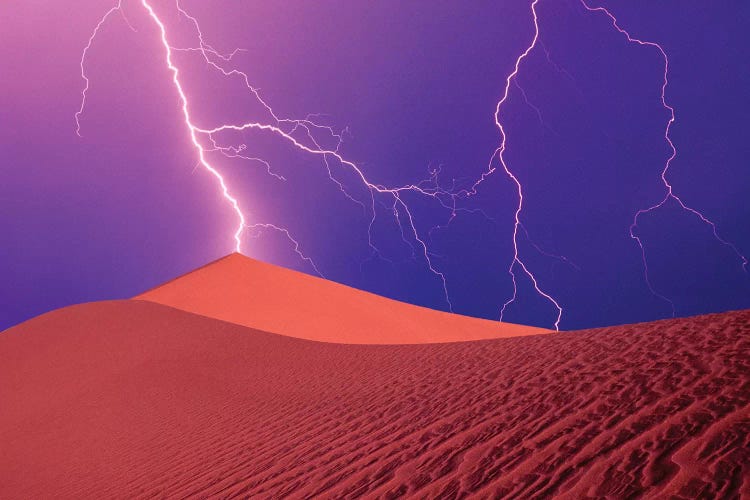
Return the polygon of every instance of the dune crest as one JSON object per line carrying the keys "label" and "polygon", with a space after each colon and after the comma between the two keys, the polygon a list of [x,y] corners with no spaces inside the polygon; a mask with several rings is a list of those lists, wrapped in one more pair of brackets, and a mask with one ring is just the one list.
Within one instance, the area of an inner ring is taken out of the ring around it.
{"label": "dune crest", "polygon": [[201,315],[261,330],[303,339],[350,344],[403,344],[436,343],[511,337],[547,333],[551,330],[480,319],[437,311],[389,299],[323,279],[258,261],[236,253],[213,262],[135,297]]}

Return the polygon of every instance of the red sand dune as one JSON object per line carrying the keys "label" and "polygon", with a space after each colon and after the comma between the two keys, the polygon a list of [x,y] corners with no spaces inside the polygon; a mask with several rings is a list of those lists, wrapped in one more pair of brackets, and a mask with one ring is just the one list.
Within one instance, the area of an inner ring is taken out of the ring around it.
{"label": "red sand dune", "polygon": [[361,344],[398,344],[431,343],[498,338],[545,333],[550,330],[474,318],[427,309],[396,301],[319,278],[260,262],[238,254],[232,254],[135,297],[202,315],[278,334],[319,341]]}
{"label": "red sand dune", "polygon": [[54,311],[0,333],[0,498],[208,497],[295,498],[318,496],[329,498],[414,496],[431,498],[484,497],[521,498],[647,497],[654,498],[750,498],[750,311],[745,311],[585,331],[454,343],[403,345],[348,345],[310,341],[262,332],[143,300],[83,304]]}

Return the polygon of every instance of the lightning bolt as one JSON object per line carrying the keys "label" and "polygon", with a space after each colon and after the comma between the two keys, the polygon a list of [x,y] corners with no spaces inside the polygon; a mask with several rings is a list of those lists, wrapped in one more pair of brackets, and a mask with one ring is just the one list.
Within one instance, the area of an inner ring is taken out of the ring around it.
{"label": "lightning bolt", "polygon": [[669,304],[673,318],[676,312],[674,302],[670,299],[656,290],[651,281],[644,243],[641,237],[636,233],[639,218],[662,207],[671,200],[677,203],[682,210],[695,216],[711,228],[713,234],[717,241],[731,249],[741,261],[743,271],[747,272],[748,260],[733,243],[725,239],[719,235],[717,225],[700,211],[687,205],[674,191],[673,187],[668,180],[667,176],[673,161],[677,155],[677,149],[670,136],[671,127],[675,121],[675,109],[667,102],[666,93],[669,82],[669,58],[663,47],[658,43],[644,40],[634,37],[625,29],[621,27],[616,17],[607,9],[601,6],[591,7],[586,0],[580,0],[582,5],[587,11],[604,14],[610,21],[614,29],[624,36],[629,43],[652,48],[658,51],[664,62],[663,77],[660,98],[662,106],[668,113],[668,118],[664,132],[664,139],[670,148],[670,153],[659,176],[665,189],[665,194],[661,201],[646,208],[639,209],[634,215],[629,231],[630,237],[635,240],[640,250],[643,264],[645,281],[652,294]]}
{"label": "lightning bolt", "polygon": [[[406,193],[415,193],[438,201],[444,207],[444,197],[450,197],[455,201],[457,195],[443,190],[436,182],[433,187],[422,182],[395,187],[390,187],[370,181],[358,165],[346,159],[339,151],[344,137],[328,126],[315,122],[312,114],[304,119],[283,118],[276,113],[251,83],[247,74],[237,69],[227,69],[223,64],[231,61],[238,49],[227,55],[222,54],[206,42],[197,19],[191,15],[180,5],[179,1],[175,2],[178,13],[190,21],[196,30],[198,41],[198,47],[174,47],[169,41],[166,27],[148,0],[141,0],[140,4],[158,29],[165,56],[165,64],[172,74],[172,82],[179,97],[185,126],[198,156],[199,164],[213,176],[220,186],[222,195],[235,212],[238,222],[234,235],[235,251],[241,252],[243,232],[246,228],[259,229],[272,229],[282,233],[292,243],[294,251],[322,277],[321,272],[312,259],[302,253],[299,243],[286,228],[270,223],[260,223],[248,224],[236,197],[232,195],[222,174],[208,159],[207,153],[217,152],[228,158],[238,158],[259,163],[265,166],[268,173],[282,182],[284,177],[274,172],[268,162],[260,158],[244,155],[247,145],[223,146],[217,137],[226,132],[252,130],[273,134],[294,148],[322,159],[330,179],[346,198],[364,207],[364,203],[349,193],[343,183],[337,179],[333,172],[335,166],[346,168],[356,176],[370,193],[369,208],[371,215],[368,227],[368,241],[372,251],[379,255],[379,251],[372,241],[372,230],[377,214],[376,195],[391,197],[394,216],[404,235],[401,214],[411,237],[420,249],[428,271],[439,279],[448,309],[453,310],[448,290],[446,276],[434,265],[428,245],[418,230],[411,210],[402,195]],[[227,123],[209,128],[197,126],[191,116],[189,100],[181,82],[179,70],[174,61],[173,52],[194,52],[200,54],[208,65],[225,76],[239,78],[246,88],[269,115],[270,122],[253,121],[237,124]],[[85,61],[90,48],[105,22],[116,12],[123,12],[121,0],[99,20],[81,56],[81,76],[85,83],[80,108],[75,115],[76,131],[80,136],[80,118],[85,108],[89,82],[85,69]],[[335,147],[324,147],[315,132],[324,134],[335,142]],[[211,146],[204,146],[202,139],[207,139]]]}
{"label": "lightning bolt", "polygon": [[[537,8],[539,0],[534,0],[531,4],[531,10],[534,30],[531,42],[517,58],[511,73],[507,76],[502,96],[496,105],[494,117],[496,126],[500,133],[500,144],[493,154],[486,170],[467,193],[467,195],[476,194],[478,187],[484,180],[495,172],[497,168],[493,165],[496,159],[508,178],[512,181],[516,188],[518,200],[514,214],[514,222],[512,235],[513,257],[508,268],[512,283],[512,294],[502,305],[500,309],[500,321],[502,321],[508,307],[518,299],[518,277],[516,273],[518,268],[528,277],[536,293],[548,301],[556,309],[555,329],[559,331],[559,326],[562,316],[563,310],[559,303],[548,293],[542,289],[536,277],[521,258],[518,243],[519,228],[522,228],[521,217],[524,200],[522,184],[517,177],[509,167],[505,158],[505,154],[507,147],[507,135],[502,119],[502,110],[509,98],[512,84],[518,85],[517,78],[522,63],[536,47],[539,40],[539,26]],[[524,100],[525,94],[520,87]]]}
{"label": "lightning bolt", "polygon": [[188,99],[183,89],[179,76],[179,69],[173,64],[171,47],[167,39],[166,27],[159,18],[147,0],[142,0],[141,3],[158,27],[161,41],[165,51],[166,65],[172,73],[172,80],[180,99],[185,125],[189,132],[191,141],[195,148],[201,165],[219,182],[223,196],[232,207],[238,218],[238,226],[234,234],[234,239],[236,243],[235,250],[241,253],[242,234],[246,226],[245,218],[236,198],[231,195],[224,179],[220,172],[213,167],[206,158],[206,151],[198,138],[199,129],[193,124],[189,110]]}
{"label": "lightning bolt", "polygon": [[[236,252],[241,252],[241,236],[246,224],[245,218],[237,200],[230,192],[222,175],[209,162],[206,157],[206,150],[198,139],[198,130],[193,124],[189,110],[188,99],[183,89],[179,76],[179,71],[172,61],[172,51],[167,39],[166,28],[147,1],[143,0],[141,4],[147,11],[149,15],[159,28],[161,41],[165,51],[166,65],[172,73],[172,80],[179,96],[185,125],[189,132],[191,141],[198,155],[200,164],[219,182],[223,196],[233,209],[238,219],[238,225],[234,235]],[[76,133],[81,136],[80,118],[84,111],[90,83],[85,70],[85,61],[94,40],[105,23],[116,12],[122,13],[122,0],[119,0],[116,5],[104,14],[95,27],[83,51],[80,62],[81,76],[85,83],[79,110],[75,113]]]}

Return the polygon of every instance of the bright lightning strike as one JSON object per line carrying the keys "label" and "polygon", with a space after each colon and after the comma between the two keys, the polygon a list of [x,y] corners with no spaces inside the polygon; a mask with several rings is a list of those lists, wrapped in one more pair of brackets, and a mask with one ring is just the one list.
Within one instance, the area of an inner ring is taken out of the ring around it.
{"label": "bright lightning strike", "polygon": [[[228,55],[221,54],[206,42],[197,20],[176,2],[176,7],[179,14],[191,22],[197,34],[198,47],[174,47],[169,41],[166,27],[148,0],[141,0],[140,4],[158,28],[165,55],[165,64],[172,74],[172,81],[180,99],[185,125],[199,158],[199,163],[218,181],[223,196],[237,215],[238,225],[234,234],[235,250],[241,253],[243,231],[247,228],[273,229],[284,234],[294,247],[294,251],[318,273],[322,275],[315,263],[300,250],[300,244],[287,229],[274,224],[266,223],[247,224],[237,198],[232,195],[223,176],[208,160],[207,153],[218,152],[227,157],[259,162],[265,166],[269,174],[282,181],[284,177],[273,172],[269,163],[262,159],[244,155],[245,146],[220,146],[217,136],[230,131],[255,130],[272,134],[288,143],[292,147],[322,159],[330,179],[348,199],[364,207],[363,203],[350,194],[342,183],[333,175],[333,168],[336,164],[352,171],[370,193],[370,207],[371,215],[368,231],[369,245],[375,253],[380,254],[372,240],[372,230],[376,216],[376,196],[390,196],[394,207],[398,206],[404,214],[404,220],[412,237],[421,250],[427,270],[439,279],[448,309],[453,309],[448,290],[446,276],[433,264],[430,252],[424,238],[420,235],[409,207],[402,197],[404,193],[411,192],[437,200],[444,207],[444,198],[452,198],[454,205],[456,195],[441,189],[435,180],[434,186],[425,186],[423,182],[393,188],[371,182],[359,166],[343,157],[338,151],[344,138],[330,127],[316,123],[310,115],[305,119],[292,119],[279,117],[251,83],[247,74],[237,69],[226,69],[223,64],[231,61],[237,50]],[[209,128],[197,127],[191,117],[189,99],[183,89],[178,68],[174,62],[173,54],[177,51],[195,52],[200,54],[208,65],[227,77],[237,77],[271,117],[270,123],[257,121],[235,124],[222,124]],[[88,51],[104,23],[116,12],[123,12],[121,0],[102,17],[90,37],[81,57],[81,76],[85,83],[80,109],[76,114],[76,131],[80,134],[80,117],[85,108],[89,82],[85,69],[85,62]],[[337,142],[336,148],[324,148],[314,132],[321,132]],[[204,147],[202,141],[205,137],[210,143],[211,147]],[[397,217],[396,221],[401,227],[401,220]]]}
{"label": "bright lightning strike", "polygon": [[166,64],[172,73],[172,80],[180,98],[182,110],[186,127],[188,128],[191,140],[198,154],[199,159],[204,168],[215,177],[221,186],[222,194],[232,207],[237,215],[238,219],[238,226],[234,234],[236,244],[235,248],[237,252],[241,252],[241,238],[245,225],[245,218],[239,206],[237,199],[231,195],[223,177],[206,159],[206,152],[197,137],[199,129],[194,126],[188,108],[188,99],[185,94],[179,78],[179,69],[173,64],[171,47],[167,39],[166,28],[150,5],[146,0],[142,0],[142,5],[146,9],[153,20],[158,26],[163,47],[165,51]]}
{"label": "bright lightning strike", "polygon": [[538,0],[534,0],[531,4],[531,11],[533,19],[534,32],[531,42],[517,58],[512,72],[507,76],[503,93],[496,106],[495,113],[495,124],[500,133],[500,144],[491,157],[488,168],[475,183],[467,194],[471,195],[475,194],[478,187],[486,178],[495,172],[496,168],[493,164],[496,159],[509,179],[513,182],[516,188],[518,200],[514,215],[514,223],[512,235],[513,258],[508,268],[513,287],[511,296],[503,304],[500,310],[500,320],[502,321],[508,307],[517,300],[518,295],[517,268],[521,270],[529,279],[535,291],[549,302],[556,309],[555,329],[559,331],[559,326],[562,316],[563,310],[559,303],[548,293],[541,288],[536,277],[529,269],[520,255],[518,245],[518,238],[519,228],[522,227],[521,216],[524,201],[522,184],[509,167],[505,159],[505,153],[507,146],[507,135],[502,120],[502,110],[509,98],[511,85],[517,84],[517,77],[522,63],[535,48],[539,39],[539,27],[537,11]]}
{"label": "bright lightning strike", "polygon": [[[217,179],[221,188],[223,197],[229,202],[238,218],[238,226],[234,234],[236,252],[241,252],[241,238],[245,225],[245,218],[239,206],[237,199],[231,195],[223,177],[208,161],[206,157],[206,151],[197,137],[198,130],[193,124],[189,111],[188,99],[183,90],[179,77],[179,69],[173,64],[171,47],[167,39],[166,28],[147,1],[142,0],[141,4],[158,27],[161,35],[161,41],[165,51],[165,61],[167,66],[172,73],[172,80],[179,96],[185,124],[189,132],[192,143],[197,151],[200,163],[207,171]],[[76,132],[80,137],[80,118],[85,108],[87,95],[90,83],[85,70],[85,60],[93,42],[105,22],[116,12],[122,13],[122,0],[119,0],[117,4],[108,11],[104,15],[97,24],[83,51],[80,63],[81,76],[85,83],[79,110],[75,114]]]}

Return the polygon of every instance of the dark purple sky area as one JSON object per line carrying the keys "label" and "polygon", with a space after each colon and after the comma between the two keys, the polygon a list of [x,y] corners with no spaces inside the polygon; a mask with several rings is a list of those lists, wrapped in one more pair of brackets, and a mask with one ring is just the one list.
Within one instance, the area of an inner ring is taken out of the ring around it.
{"label": "dark purple sky area", "polygon": [[[135,31],[118,14],[110,17],[93,43],[85,65],[91,84],[78,138],[74,119],[83,87],[78,62],[93,28],[114,1],[6,0],[0,4],[0,236],[0,329],[69,303],[128,297],[232,251],[236,217],[213,177],[197,164],[156,27],[138,0],[124,0],[124,13]],[[467,187],[484,172],[501,138],[492,114],[517,57],[529,44],[534,33],[529,1],[315,1],[263,2],[182,0],[182,6],[200,21],[206,41],[222,52],[244,47],[227,66],[244,70],[279,116],[301,118],[315,112],[319,122],[347,131],[340,152],[376,183],[394,187],[420,181],[439,165],[441,187]],[[650,320],[671,316],[670,305],[648,291],[639,247],[627,232],[634,213],[659,201],[665,194],[659,176],[670,150],[663,137],[667,114],[660,101],[663,61],[657,49],[627,43],[603,14],[586,12],[577,0],[541,0],[538,5],[540,42],[523,62],[501,116],[507,135],[506,161],[524,187],[523,225],[540,252],[521,230],[518,240],[520,254],[541,285],[563,308],[561,330]],[[607,6],[633,36],[662,44],[670,59],[670,83],[665,96],[677,112],[671,135],[678,152],[668,178],[684,201],[716,222],[720,235],[750,255],[750,182],[746,117],[750,109],[749,2],[664,1],[592,2]],[[331,158],[330,171],[359,204],[347,198],[330,179],[321,157],[300,152],[270,133],[250,131],[219,136],[222,145],[247,143],[246,155],[264,158],[285,181],[269,176],[261,164],[209,154],[210,161],[224,175],[250,224],[269,223],[288,229],[326,278],[401,300],[446,310],[441,278],[431,271],[398,203],[403,233],[393,216],[393,196],[376,196],[376,217],[371,233],[378,255],[367,244],[371,197],[351,171]],[[434,198],[409,192],[402,195],[435,269],[444,274],[454,312],[495,319],[513,290],[508,267],[513,258],[513,214],[517,201],[514,185],[500,169],[479,186],[476,196],[457,200],[462,211],[446,226],[451,212]],[[638,220],[654,289],[674,302],[677,316],[750,307],[750,280],[738,255],[713,237],[710,227],[672,202]],[[252,120],[271,122],[237,79],[220,77],[196,52],[175,54],[195,124],[207,128]],[[242,244],[246,255],[312,273],[281,231],[247,229]],[[557,312],[550,302],[535,293],[528,278],[518,272],[518,300],[507,307],[506,321],[551,327]],[[197,46],[195,33],[172,1],[151,0],[175,46]]]}

